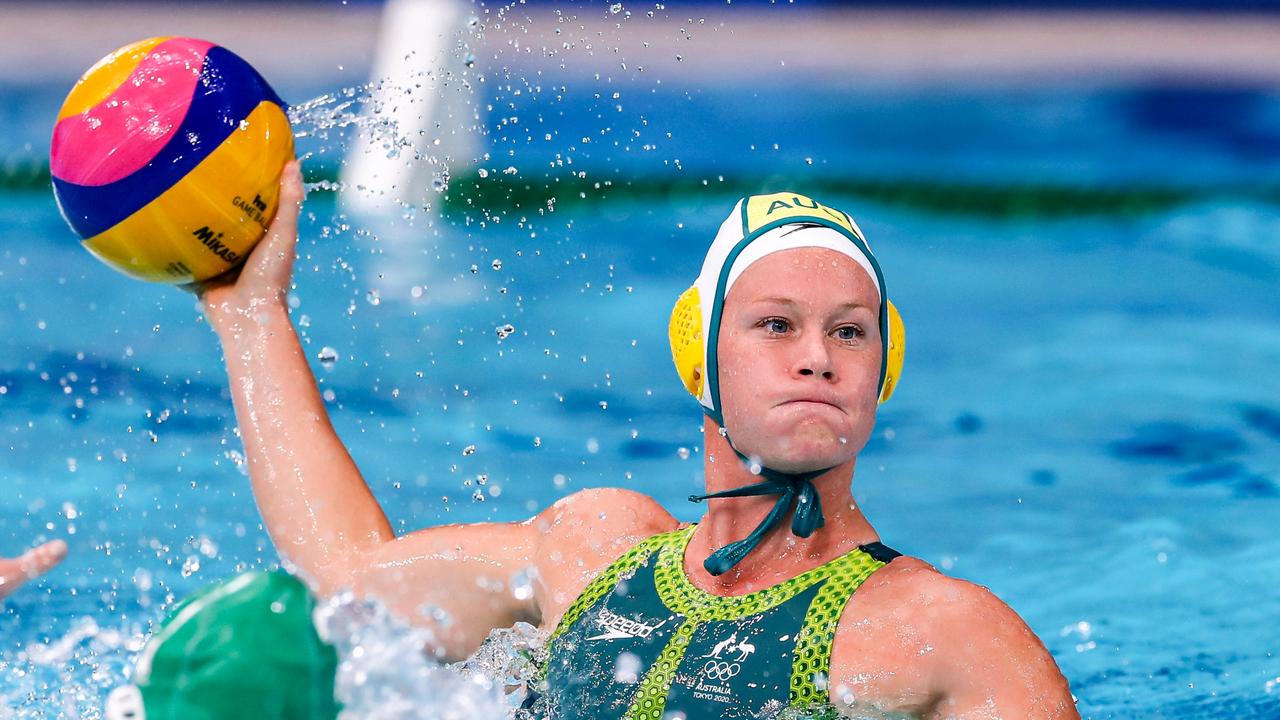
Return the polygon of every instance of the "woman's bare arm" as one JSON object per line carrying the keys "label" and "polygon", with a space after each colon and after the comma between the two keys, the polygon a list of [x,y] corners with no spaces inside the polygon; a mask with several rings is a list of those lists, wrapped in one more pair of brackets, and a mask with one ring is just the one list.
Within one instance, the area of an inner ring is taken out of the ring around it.
{"label": "woman's bare arm", "polygon": [[61,540],[54,540],[31,549],[16,558],[0,558],[0,600],[11,594],[27,581],[45,573],[60,563],[67,555],[67,544]]}
{"label": "woman's bare arm", "polygon": [[347,564],[355,552],[389,541],[394,537],[388,521],[332,425],[288,314],[285,297],[294,261],[299,210],[304,194],[298,163],[291,162],[282,177],[279,209],[270,229],[233,280],[201,287],[200,294],[208,321],[218,335],[224,352],[236,416],[248,463],[253,492],[268,531],[279,552],[304,570],[326,592],[348,584],[351,569]]}
{"label": "woman's bare arm", "polygon": [[676,528],[676,520],[651,498],[636,492],[614,488],[584,490],[564,498],[526,522],[439,526],[416,531],[362,553],[357,572],[358,585],[383,600],[394,612],[434,631],[434,649],[445,659],[461,659],[474,651],[493,628],[506,627],[521,619],[551,630],[589,582],[611,562],[646,537]]}
{"label": "woman's bare arm", "polygon": [[[331,422],[288,314],[285,296],[290,283],[303,190],[297,163],[291,163],[282,178],[280,208],[267,234],[235,277],[199,288],[206,316],[222,343],[254,497],[277,550],[306,573],[324,593],[346,588],[382,599],[396,614],[436,632],[436,650],[451,660],[468,655],[493,628],[510,626],[515,620],[554,621],[593,575],[642,537],[673,527],[675,521],[649,498],[619,490],[590,491],[566,498],[527,522],[439,526],[397,537]],[[609,524],[599,521],[607,508]]]}
{"label": "woman's bare arm", "polygon": [[984,587],[947,577],[947,599],[939,603],[939,619],[944,621],[937,634],[936,676],[942,693],[940,700],[928,718],[955,719],[1015,718],[1029,720],[1078,720],[1079,716],[1066,679],[1043,644],[1016,612]]}

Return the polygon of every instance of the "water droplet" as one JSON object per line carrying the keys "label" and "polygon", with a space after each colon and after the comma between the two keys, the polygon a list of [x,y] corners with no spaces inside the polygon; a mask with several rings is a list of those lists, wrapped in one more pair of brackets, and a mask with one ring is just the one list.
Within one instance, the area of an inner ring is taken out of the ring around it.
{"label": "water droplet", "polygon": [[494,259],[491,263],[492,269],[496,271],[501,270],[503,266],[501,259]]}
{"label": "water droplet", "polygon": [[807,165],[812,165],[814,164],[814,160],[810,157],[805,157],[805,161]]}
{"label": "water droplet", "polygon": [[338,353],[333,347],[328,346],[324,346],[316,356],[319,361],[326,370],[332,369],[340,357]]}
{"label": "water droplet", "polygon": [[623,3],[612,3],[609,9],[611,14],[616,14],[620,13],[623,9]]}
{"label": "water droplet", "polygon": [[534,589],[531,580],[531,576],[537,577],[536,568],[531,567],[524,571],[518,572],[512,577],[511,584],[511,591],[516,600],[529,600],[533,595]]}
{"label": "water droplet", "polygon": [[689,448],[685,447],[679,447],[677,451],[678,457],[682,460],[687,460],[690,456],[690,452]]}
{"label": "water droplet", "polygon": [[475,444],[470,444],[463,448],[462,453],[463,456],[468,456],[472,455],[476,453],[477,449]]}
{"label": "water droplet", "polygon": [[199,552],[207,558],[213,559],[217,557],[219,548],[215,541],[205,535],[199,538],[198,548]]}
{"label": "water droplet", "polygon": [[366,299],[370,305],[376,306],[380,304],[380,292],[376,289],[372,289],[367,292]]}
{"label": "water droplet", "polygon": [[495,328],[496,333],[499,340],[505,339],[514,333],[516,329],[512,324],[505,324]]}
{"label": "water droplet", "polygon": [[472,493],[472,498],[473,502],[481,503],[485,501],[486,497],[484,491],[478,488]]}
{"label": "water droplet", "polygon": [[641,661],[639,657],[632,653],[624,651],[617,656],[615,661],[614,676],[616,682],[627,684],[636,684],[639,680],[639,672],[641,668]]}
{"label": "water droplet", "polygon": [[483,179],[483,178],[487,178],[489,174],[488,170],[484,168],[480,168],[477,172],[478,176]]}
{"label": "water droplet", "polygon": [[463,62],[466,67],[470,68],[474,67],[476,59],[473,53],[468,53],[464,58]]}

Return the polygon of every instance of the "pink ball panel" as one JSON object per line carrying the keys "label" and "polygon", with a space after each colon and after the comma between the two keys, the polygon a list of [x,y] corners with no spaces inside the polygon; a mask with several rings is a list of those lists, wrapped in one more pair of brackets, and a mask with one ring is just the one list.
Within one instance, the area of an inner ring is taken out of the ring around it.
{"label": "pink ball panel", "polygon": [[86,186],[106,185],[126,177],[142,168],[164,148],[184,119],[200,78],[206,54],[214,44],[188,38],[173,38],[155,47],[122,85],[100,103],[84,113],[65,118],[54,126],[51,151],[51,173],[63,181]]}

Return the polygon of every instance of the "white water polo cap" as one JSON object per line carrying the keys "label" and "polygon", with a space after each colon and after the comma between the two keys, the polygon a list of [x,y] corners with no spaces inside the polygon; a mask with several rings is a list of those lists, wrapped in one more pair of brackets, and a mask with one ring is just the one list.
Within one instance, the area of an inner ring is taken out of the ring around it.
{"label": "white water polo cap", "polygon": [[883,274],[860,229],[849,215],[798,193],[783,192],[745,197],[739,201],[721,227],[706,256],[698,279],[678,300],[671,317],[669,335],[674,362],[686,389],[700,401],[707,414],[723,426],[719,389],[717,346],[724,301],[735,281],[751,264],[773,253],[791,249],[813,247],[829,249],[849,257],[868,273],[878,290],[880,303],[879,322],[883,350],[878,401],[882,403],[892,395],[902,368],[906,340],[900,315],[888,299]]}

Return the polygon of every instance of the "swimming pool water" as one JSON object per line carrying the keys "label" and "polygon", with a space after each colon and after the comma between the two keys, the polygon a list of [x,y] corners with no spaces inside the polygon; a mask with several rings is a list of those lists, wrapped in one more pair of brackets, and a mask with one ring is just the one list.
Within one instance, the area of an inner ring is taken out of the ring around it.
{"label": "swimming pool water", "polygon": [[[909,329],[909,361],[900,394],[886,407],[854,481],[857,497],[888,543],[991,588],[1024,616],[1057,657],[1089,717],[1269,717],[1280,710],[1275,692],[1279,493],[1280,403],[1269,375],[1280,360],[1273,289],[1280,256],[1263,241],[1280,221],[1274,208],[1207,205],[1118,225],[1103,219],[1021,224],[916,216],[837,197],[855,211],[882,258]],[[375,259],[358,237],[306,235],[294,310],[313,358],[327,345],[339,352],[331,370],[315,364],[337,425],[397,527],[408,530],[435,522],[519,518],[574,489],[609,483],[649,491],[686,520],[696,515],[683,498],[698,486],[698,412],[673,381],[663,340],[666,313],[728,198],[707,198],[705,215],[683,217],[684,228],[644,207],[612,207],[574,216],[572,241],[553,224],[532,241],[525,232],[496,228],[479,241],[445,233],[415,301],[412,289],[369,301],[370,284],[350,277]],[[8,702],[25,711],[89,715],[139,644],[103,639],[102,629],[135,637],[175,598],[235,570],[274,562],[236,458],[238,447],[214,339],[182,292],[138,285],[105,270],[62,235],[59,218],[44,197],[17,195],[3,199],[4,369],[3,527],[7,550],[39,537],[68,537],[73,552],[66,566],[5,604],[0,662]],[[645,243],[594,244],[622,223]],[[1233,232],[1241,238],[1234,255],[1213,252]],[[313,195],[308,207],[324,217],[330,198]],[[495,328],[509,323],[516,333],[500,341]],[[336,269],[326,258],[339,256],[354,270]]]}
{"label": "swimming pool water", "polygon": [[[1214,196],[1144,215],[1006,218],[931,213],[839,195],[822,199],[855,214],[875,248],[909,332],[905,376],[859,464],[854,493],[886,543],[995,590],[1029,622],[1069,676],[1085,717],[1268,718],[1280,715],[1280,603],[1274,588],[1280,580],[1280,396],[1273,373],[1280,365],[1278,207],[1246,196]],[[669,307],[694,275],[705,245],[735,199],[711,185],[701,194],[654,202],[616,201],[472,227],[457,221],[368,232],[336,222],[332,194],[315,191],[308,201],[293,309],[337,427],[398,530],[445,522],[518,519],[577,489],[607,484],[650,492],[684,520],[697,518],[685,497],[700,486],[699,411],[674,378],[664,336]],[[276,562],[249,494],[216,341],[184,292],[132,282],[98,264],[72,240],[47,193],[0,194],[0,552],[14,554],[34,539],[66,537],[73,548],[66,565],[9,599],[0,615],[0,699],[21,717],[95,717],[106,691],[122,682],[146,630],[176,598],[237,570]],[[1214,151],[1223,177],[1267,181],[1265,162]],[[777,177],[803,185],[805,174]]]}

